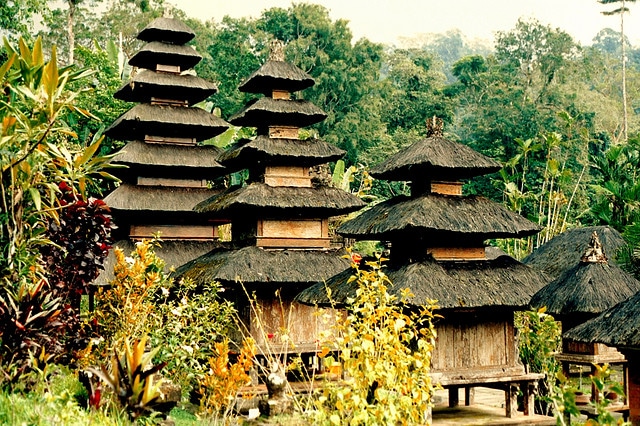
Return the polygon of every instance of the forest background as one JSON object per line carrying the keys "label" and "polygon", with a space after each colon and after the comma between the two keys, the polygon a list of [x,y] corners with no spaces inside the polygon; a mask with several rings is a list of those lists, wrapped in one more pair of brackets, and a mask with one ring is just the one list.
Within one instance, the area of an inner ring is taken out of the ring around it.
{"label": "forest background", "polygon": [[[409,190],[404,184],[370,180],[366,169],[426,135],[425,120],[434,115],[445,119],[445,135],[504,163],[503,171],[467,184],[464,192],[481,194],[501,202],[544,227],[543,232],[528,240],[503,243],[508,252],[519,258],[566,228],[594,224],[608,224],[632,237],[640,233],[635,224],[639,214],[640,184],[636,178],[640,161],[640,49],[614,28],[620,28],[620,13],[611,16],[611,28],[602,29],[588,46],[579,44],[567,33],[534,20],[518,20],[509,31],[497,32],[492,46],[469,41],[462,29],[416,39],[401,48],[372,42],[364,38],[354,41],[347,20],[332,20],[324,6],[302,3],[285,8],[266,8],[258,18],[224,18],[218,22],[189,18],[182,11],[157,0],[68,0],[64,1],[28,0],[0,4],[0,28],[11,41],[23,37],[29,45],[40,35],[46,50],[56,44],[60,64],[95,70],[89,87],[80,87],[76,105],[101,119],[65,117],[77,136],[71,143],[87,145],[130,106],[111,97],[133,72],[126,62],[142,43],[134,37],[148,22],[168,11],[195,30],[194,46],[204,59],[194,69],[199,76],[217,83],[219,91],[200,106],[226,118],[240,110],[250,98],[237,90],[238,84],[266,60],[270,40],[279,39],[286,43],[286,58],[313,76],[317,84],[301,94],[327,112],[328,118],[307,132],[345,149],[345,169],[336,168],[335,181],[357,193],[366,188],[368,200],[374,202]],[[248,133],[246,129],[234,129],[208,142],[223,147]],[[102,146],[103,155],[123,147],[123,142],[107,140]],[[602,12],[616,10],[617,1],[607,1]],[[109,192],[111,183],[106,181],[94,192]],[[623,55],[626,59],[623,85]]]}

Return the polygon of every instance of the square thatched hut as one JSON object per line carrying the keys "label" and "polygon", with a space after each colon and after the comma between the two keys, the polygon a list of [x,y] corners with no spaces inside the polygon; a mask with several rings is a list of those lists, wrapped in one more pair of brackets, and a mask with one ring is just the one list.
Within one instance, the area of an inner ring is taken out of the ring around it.
{"label": "square thatched hut", "polygon": [[[148,43],[130,59],[129,64],[134,67],[129,81],[114,94],[114,98],[139,103],[119,117],[104,133],[115,139],[131,141],[113,158],[113,163],[128,166],[114,171],[123,183],[104,199],[112,211],[121,240],[115,245],[130,251],[134,240],[153,237],[158,231],[165,243],[157,252],[167,262],[167,266],[178,266],[212,249],[217,238],[217,228],[202,215],[193,211],[194,206],[218,192],[209,188],[207,182],[224,174],[224,168],[215,160],[220,150],[212,145],[202,146],[198,142],[211,138],[225,131],[230,125],[214,115],[192,105],[205,99],[218,90],[215,85],[197,76],[181,74],[194,66],[201,58],[193,48],[184,44],[196,36],[191,29],[178,20],[164,17],[153,21],[139,33],[138,38]],[[112,258],[107,261],[107,269],[99,281],[109,281]]]}
{"label": "square thatched hut", "polygon": [[[527,403],[531,403],[530,392],[540,375],[528,374],[519,360],[514,323],[514,311],[528,306],[531,295],[548,282],[543,275],[510,257],[486,248],[485,240],[492,238],[522,237],[538,233],[538,226],[482,196],[463,196],[462,191],[463,179],[494,172],[502,168],[498,163],[466,146],[443,138],[442,121],[434,118],[428,122],[428,138],[413,144],[372,169],[370,174],[377,178],[411,182],[411,196],[399,196],[374,206],[338,228],[338,234],[359,240],[380,240],[390,245],[389,261],[386,272],[393,284],[389,291],[399,297],[402,290],[408,287],[415,296],[411,303],[420,305],[431,299],[437,299],[443,319],[436,324],[438,336],[431,366],[435,381],[450,389],[450,406],[458,403],[458,388],[478,386],[496,387],[505,390],[507,416],[513,415],[516,409],[512,399],[514,386],[521,386]],[[325,305],[334,302],[343,304],[355,294],[355,284],[349,281],[350,270],[312,287],[299,294],[297,300],[309,304]],[[326,286],[331,290],[331,302],[327,294]]]}
{"label": "square thatched hut", "polygon": [[[328,223],[329,217],[353,212],[365,204],[357,197],[314,178],[314,168],[342,157],[343,151],[319,139],[299,139],[299,129],[326,119],[325,113],[309,101],[293,99],[291,94],[312,86],[315,80],[291,63],[284,61],[282,46],[276,43],[269,60],[243,82],[239,89],[246,92],[264,94],[262,98],[249,102],[244,109],[230,118],[231,124],[257,128],[256,138],[240,140],[217,158],[229,173],[248,169],[248,180],[244,186],[231,188],[198,204],[194,210],[212,220],[228,220],[231,224],[232,241],[178,268],[175,276],[192,279],[196,282],[219,281],[227,288],[225,295],[234,300],[249,334],[264,352],[315,352],[318,348],[317,335],[323,326],[311,307],[293,302],[294,296],[314,283],[349,269],[349,262],[342,258],[344,250],[332,246]],[[255,294],[255,305],[249,305],[248,294]]]}
{"label": "square thatched hut", "polygon": [[[630,298],[640,290],[640,282],[613,262],[609,262],[602,244],[596,230],[592,230],[591,234],[588,238],[584,232],[574,233],[575,237],[582,237],[582,245],[584,252],[579,258],[575,257],[573,266],[564,271],[552,282],[538,291],[532,298],[531,305],[536,308],[546,307],[547,311],[562,323],[562,328],[564,333],[589,320],[611,307]],[[570,365],[586,365],[591,367],[591,371],[595,374],[595,364],[621,364],[623,377],[626,377],[625,357],[613,347],[598,342],[580,342],[564,337],[562,351],[555,356],[562,363],[565,374],[570,375]],[[555,257],[565,257],[573,253],[570,251],[557,251]],[[592,400],[599,398],[598,391],[594,388],[591,395]],[[617,410],[626,410],[627,406],[623,403]],[[564,243],[555,246],[559,248],[571,240],[565,239]],[[584,410],[592,410],[589,406]],[[626,378],[622,381],[626,385]]]}

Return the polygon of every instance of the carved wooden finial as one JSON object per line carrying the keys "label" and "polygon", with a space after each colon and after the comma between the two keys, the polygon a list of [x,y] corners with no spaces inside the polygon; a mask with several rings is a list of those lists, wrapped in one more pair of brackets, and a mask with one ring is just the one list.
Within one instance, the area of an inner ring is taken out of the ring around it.
{"label": "carved wooden finial", "polygon": [[581,262],[586,263],[607,263],[607,258],[604,252],[602,245],[596,232],[594,231],[592,234],[589,245],[585,253],[581,258]]}
{"label": "carved wooden finial", "polygon": [[434,115],[433,117],[427,120],[427,137],[436,136],[443,136],[443,130],[444,124],[443,119],[439,118]]}
{"label": "carved wooden finial", "polygon": [[270,48],[269,61],[278,61],[282,62],[285,61],[284,48],[284,43],[280,40],[273,40],[270,44]]}

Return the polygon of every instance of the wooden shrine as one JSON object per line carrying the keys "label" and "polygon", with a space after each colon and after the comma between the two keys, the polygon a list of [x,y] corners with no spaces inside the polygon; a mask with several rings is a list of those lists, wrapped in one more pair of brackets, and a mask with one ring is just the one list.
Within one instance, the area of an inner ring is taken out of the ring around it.
{"label": "wooden shrine", "polygon": [[[466,388],[467,404],[472,404],[473,386],[493,387],[505,390],[505,411],[509,418],[516,413],[515,392],[519,386],[525,396],[525,413],[533,415],[533,394],[540,374],[528,374],[519,360],[513,311],[526,308],[532,294],[548,282],[542,274],[503,254],[495,256],[495,250],[488,250],[484,241],[495,238],[520,237],[535,234],[539,229],[536,225],[484,197],[462,195],[462,180],[500,170],[499,164],[464,145],[445,139],[442,134],[442,120],[429,119],[427,138],[413,144],[372,169],[370,174],[376,178],[411,182],[411,195],[396,197],[374,206],[339,227],[337,232],[345,237],[360,240],[380,240],[389,246],[387,274],[393,285],[388,291],[397,296],[407,288],[416,296],[409,302],[419,306],[436,298],[442,318],[436,323],[437,339],[431,366],[434,382],[450,389],[449,403],[452,407],[458,404],[458,389]],[[296,298],[303,303],[322,306],[330,303],[326,289],[330,288],[333,301],[344,304],[355,291],[355,283],[348,281],[353,272],[346,271],[302,292]]]}
{"label": "wooden shrine", "polygon": [[[588,240],[583,239],[582,244],[584,252],[579,258],[574,260],[574,265],[549,284],[541,289],[532,297],[531,304],[534,308],[546,307],[549,314],[562,323],[564,333],[594,317],[611,307],[631,297],[640,290],[640,282],[613,263],[608,261],[603,245],[599,239],[597,231],[593,230]],[[595,364],[618,364],[622,366],[623,383],[626,388],[626,360],[622,354],[614,348],[598,342],[579,342],[563,337],[562,350],[556,357],[563,367],[565,374],[569,376],[571,365],[591,366],[591,373],[595,373]],[[625,411],[629,408],[624,400],[622,403],[614,407],[617,411]],[[596,389],[592,389],[591,399],[601,398]],[[589,411],[592,407],[584,407],[585,411]],[[559,257],[567,254],[555,253]]]}
{"label": "wooden shrine", "polygon": [[[295,98],[294,94],[315,84],[310,76],[284,59],[281,45],[275,42],[268,61],[242,83],[239,89],[244,92],[264,94],[229,119],[232,125],[257,128],[257,136],[239,141],[217,158],[229,173],[247,169],[249,177],[244,186],[231,188],[198,204],[194,210],[212,220],[227,220],[231,223],[232,241],[178,268],[175,275],[190,278],[196,282],[219,281],[228,289],[224,296],[233,298],[250,336],[254,338],[263,353],[313,353],[319,350],[316,335],[330,325],[322,324],[313,307],[293,302],[294,296],[309,286],[349,268],[349,262],[342,258],[344,249],[332,246],[328,223],[329,217],[348,213],[365,206],[360,199],[340,189],[328,186],[312,177],[312,168],[341,158],[345,151],[315,138],[299,139],[299,129],[325,120],[325,113],[309,101]],[[255,294],[254,307],[250,306],[247,294]]]}
{"label": "wooden shrine", "polygon": [[[129,64],[134,67],[129,81],[114,94],[115,98],[137,104],[118,118],[104,133],[115,139],[131,141],[114,157],[113,163],[127,166],[114,172],[123,182],[104,200],[110,207],[120,231],[118,246],[129,252],[133,247],[133,241],[152,237],[159,233],[164,243],[157,251],[169,266],[178,266],[212,249],[217,238],[217,225],[192,210],[197,204],[220,191],[209,188],[209,182],[224,174],[224,168],[215,160],[221,150],[211,145],[200,145],[199,142],[209,139],[225,131],[230,126],[225,121],[202,109],[192,106],[217,92],[215,85],[199,77],[183,73],[199,62],[202,57],[191,47],[185,44],[196,36],[191,29],[176,19],[163,17],[153,21],[139,33],[137,38],[148,43],[130,59]],[[111,271],[112,257],[105,270]],[[110,275],[108,271],[103,279],[108,280]]]}

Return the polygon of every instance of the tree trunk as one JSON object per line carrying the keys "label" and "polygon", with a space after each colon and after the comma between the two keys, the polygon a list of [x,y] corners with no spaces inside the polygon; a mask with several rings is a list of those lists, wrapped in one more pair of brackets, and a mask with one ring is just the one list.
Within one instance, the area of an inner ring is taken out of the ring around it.
{"label": "tree trunk", "polygon": [[623,109],[623,142],[627,144],[628,138],[628,111],[627,102],[626,79],[626,51],[624,29],[624,15],[626,8],[625,0],[622,0],[621,21],[621,32],[622,50],[621,48],[622,56],[622,87]]}
{"label": "tree trunk", "polygon": [[68,0],[69,10],[67,20],[68,46],[69,51],[68,54],[68,65],[74,64],[75,35],[74,32],[74,23],[76,8],[76,2],[73,0]]}

